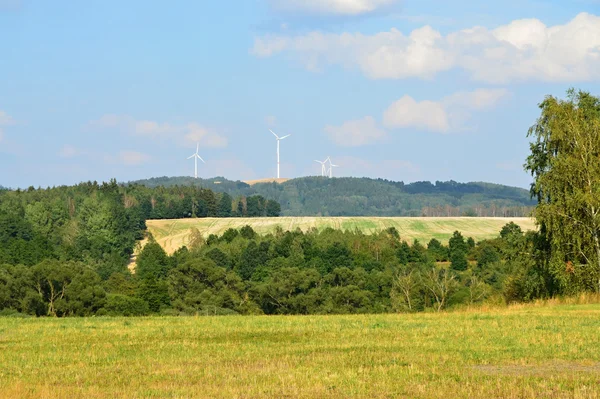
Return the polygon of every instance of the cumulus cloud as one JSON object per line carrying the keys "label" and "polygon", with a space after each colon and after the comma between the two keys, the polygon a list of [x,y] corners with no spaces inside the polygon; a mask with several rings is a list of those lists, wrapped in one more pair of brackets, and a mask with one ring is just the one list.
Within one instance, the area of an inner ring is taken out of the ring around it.
{"label": "cumulus cloud", "polygon": [[471,117],[471,112],[491,108],[510,94],[506,89],[479,89],[469,92],[459,92],[446,97],[438,101],[418,101],[407,95],[395,102],[384,111],[383,124],[389,128],[414,128],[436,132],[444,133],[463,128],[463,124]]}
{"label": "cumulus cloud", "polygon": [[227,146],[228,142],[226,138],[222,136],[217,134],[209,129],[203,127],[195,123],[191,123],[186,126],[186,133],[185,138],[188,142],[193,143],[200,142],[203,146],[213,148],[223,148]]}
{"label": "cumulus cloud", "polygon": [[511,94],[508,90],[503,88],[499,89],[491,89],[482,88],[467,92],[465,91],[456,93],[447,97],[443,100],[444,104],[449,107],[461,107],[476,110],[483,110],[488,109],[496,105],[500,101]]}
{"label": "cumulus cloud", "polygon": [[383,121],[385,126],[391,128],[400,128],[413,127],[440,132],[446,132],[450,128],[447,111],[441,103],[432,101],[424,101],[418,102],[411,97],[406,95],[391,105],[384,113]]}
{"label": "cumulus cloud", "polygon": [[135,134],[154,138],[167,137],[177,134],[181,129],[181,127],[173,126],[169,124],[165,123],[160,123],[153,121],[144,120],[140,121],[135,121],[133,122]]}
{"label": "cumulus cloud", "polygon": [[329,65],[339,65],[349,68],[358,68],[370,79],[400,79],[414,77],[428,79],[444,71],[455,69],[465,70],[474,80],[496,83],[530,80],[562,82],[600,80],[600,17],[586,13],[581,13],[564,25],[548,26],[536,19],[517,20],[494,29],[479,26],[443,35],[428,25],[415,30],[407,35],[396,29],[371,35],[344,32],[340,34],[326,33],[317,31],[298,36],[270,35],[256,38],[251,52],[258,57],[269,57],[281,53],[286,53],[303,64],[308,70],[319,70]]}
{"label": "cumulus cloud", "polygon": [[329,125],[324,128],[326,133],[332,141],[341,146],[354,147],[366,145],[386,139],[387,133],[378,127],[377,123],[373,117],[368,116],[358,120],[348,121],[339,126],[333,126]]}
{"label": "cumulus cloud", "polygon": [[331,15],[354,16],[371,13],[383,8],[399,3],[399,0],[269,0],[269,3],[274,10],[300,12],[311,14]]}
{"label": "cumulus cloud", "polygon": [[115,115],[109,114],[103,116],[97,120],[90,122],[90,127],[101,129],[114,129],[126,132],[133,135],[154,139],[174,139],[187,144],[192,144],[200,141],[202,146],[212,148],[222,148],[228,146],[228,139],[212,129],[204,127],[195,122],[183,124],[175,124],[165,123],[149,120],[137,120],[131,116],[123,115]]}

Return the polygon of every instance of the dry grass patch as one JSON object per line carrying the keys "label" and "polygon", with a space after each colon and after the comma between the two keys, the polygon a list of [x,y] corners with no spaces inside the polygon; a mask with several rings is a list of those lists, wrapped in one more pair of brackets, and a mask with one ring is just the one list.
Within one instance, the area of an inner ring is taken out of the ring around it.
{"label": "dry grass patch", "polygon": [[375,233],[393,226],[400,232],[401,238],[410,242],[417,238],[424,244],[434,237],[446,243],[455,231],[461,231],[465,236],[480,240],[497,237],[502,227],[511,221],[517,223],[525,231],[535,229],[535,221],[530,218],[412,218],[377,217],[283,217],[279,218],[212,218],[168,220],[148,220],[147,225],[149,230],[166,251],[171,253],[183,246],[188,244],[191,229],[196,228],[206,237],[211,234],[221,235],[224,231],[230,228],[238,229],[248,224],[261,235],[274,232],[277,226],[285,230],[294,230],[298,228],[304,231],[314,228],[321,230],[330,227],[336,229],[348,230],[352,231],[357,229],[367,234]]}
{"label": "dry grass patch", "polygon": [[265,179],[261,179],[245,181],[243,182],[251,186],[256,184],[265,183],[276,183],[281,184],[286,182],[290,180],[289,178],[263,178]]}

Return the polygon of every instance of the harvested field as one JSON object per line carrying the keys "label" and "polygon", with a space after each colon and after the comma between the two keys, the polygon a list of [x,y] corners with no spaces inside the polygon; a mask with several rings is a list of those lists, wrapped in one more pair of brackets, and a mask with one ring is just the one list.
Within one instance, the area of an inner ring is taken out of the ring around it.
{"label": "harvested field", "polygon": [[465,236],[479,240],[497,237],[502,227],[512,221],[518,224],[525,231],[535,229],[535,221],[530,218],[469,218],[465,217],[451,218],[404,218],[382,217],[283,217],[279,218],[217,218],[162,220],[149,220],[147,224],[149,230],[166,251],[171,253],[188,243],[191,228],[196,228],[206,237],[211,234],[219,235],[229,228],[238,229],[248,224],[260,234],[266,234],[274,231],[278,225],[285,230],[294,230],[298,228],[304,231],[314,228],[321,230],[330,227],[335,229],[350,230],[358,229],[367,234],[378,232],[393,226],[399,231],[401,238],[410,242],[416,239],[424,243],[435,237],[445,243],[457,229]]}

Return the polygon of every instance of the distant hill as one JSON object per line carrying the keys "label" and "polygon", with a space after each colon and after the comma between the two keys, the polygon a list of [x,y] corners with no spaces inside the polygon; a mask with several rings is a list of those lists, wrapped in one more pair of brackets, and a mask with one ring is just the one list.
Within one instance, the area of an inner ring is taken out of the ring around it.
{"label": "distant hill", "polygon": [[443,182],[417,182],[408,184],[381,179],[359,178],[342,178],[306,177],[288,180],[281,183],[271,182],[255,182],[251,185],[240,181],[233,181],[220,177],[209,179],[195,179],[191,177],[161,177],[131,182],[127,184],[139,184],[151,187],[162,186],[168,187],[177,185],[182,186],[192,185],[208,188],[217,192],[226,192],[234,197],[240,196],[261,195],[266,198],[278,201],[282,205],[282,216],[458,216],[504,216],[511,217],[528,216],[535,203],[526,189],[482,182],[459,183],[453,181]]}

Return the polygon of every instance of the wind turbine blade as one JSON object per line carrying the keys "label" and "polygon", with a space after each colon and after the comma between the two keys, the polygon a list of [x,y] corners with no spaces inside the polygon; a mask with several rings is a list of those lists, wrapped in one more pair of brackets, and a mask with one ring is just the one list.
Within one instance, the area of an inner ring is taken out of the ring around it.
{"label": "wind turbine blade", "polygon": [[279,136],[278,137],[276,133],[275,133],[270,129],[268,130],[279,140],[280,139]]}
{"label": "wind turbine blade", "polygon": [[290,135],[286,135],[286,136],[280,138],[280,140],[282,140],[291,136],[291,133]]}
{"label": "wind turbine blade", "polygon": [[196,154],[198,154],[199,150],[199,143],[197,143],[197,149]]}
{"label": "wind turbine blade", "polygon": [[319,164],[324,164],[324,162],[316,160],[313,162],[321,163]]}
{"label": "wind turbine blade", "polygon": [[202,159],[202,156],[201,158],[198,154],[197,156],[199,160],[200,159],[203,163],[207,163]]}
{"label": "wind turbine blade", "polygon": [[187,159],[191,159],[195,157],[196,155],[197,154],[193,154],[193,155],[187,158]]}

